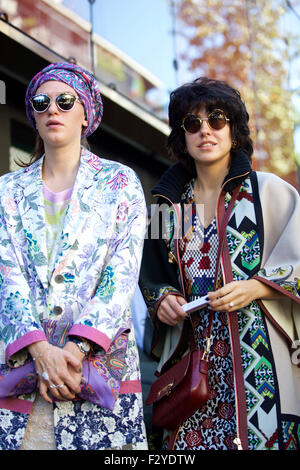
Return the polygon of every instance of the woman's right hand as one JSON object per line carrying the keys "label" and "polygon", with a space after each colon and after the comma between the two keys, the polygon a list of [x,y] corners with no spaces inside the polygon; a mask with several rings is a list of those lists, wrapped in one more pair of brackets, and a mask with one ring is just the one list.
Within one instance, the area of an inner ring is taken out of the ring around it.
{"label": "woman's right hand", "polygon": [[[80,382],[82,363],[75,355],[64,349],[52,345],[45,341],[39,341],[28,346],[28,349],[34,360],[36,370],[39,376],[39,387],[41,396],[48,402],[52,404],[52,401],[48,394],[48,389],[56,400],[73,400],[76,394],[81,392]],[[45,380],[42,376],[43,371],[48,374],[49,380]],[[57,388],[52,386],[58,385],[60,386]]]}
{"label": "woman's right hand", "polygon": [[182,305],[186,304],[187,302],[184,297],[172,294],[168,294],[161,302],[157,311],[157,315],[160,320],[164,323],[171,326],[175,326],[176,325],[187,317],[187,313],[182,309]]}

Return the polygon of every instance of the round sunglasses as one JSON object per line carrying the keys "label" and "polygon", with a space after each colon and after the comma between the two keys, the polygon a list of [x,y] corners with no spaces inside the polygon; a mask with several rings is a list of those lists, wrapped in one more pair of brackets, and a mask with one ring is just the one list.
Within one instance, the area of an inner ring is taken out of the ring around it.
{"label": "round sunglasses", "polygon": [[187,132],[191,133],[195,133],[199,131],[202,125],[203,121],[207,121],[210,128],[217,130],[224,128],[226,124],[229,120],[223,111],[218,109],[213,111],[205,118],[201,118],[191,113],[185,116],[182,122],[181,127]]}
{"label": "round sunglasses", "polygon": [[[54,99],[56,104],[57,108],[62,111],[68,111],[72,109],[76,101],[81,102],[76,96],[70,93],[62,93]],[[50,106],[52,99],[46,94],[39,94],[34,96],[30,100],[31,104],[35,112],[40,113],[47,111]]]}

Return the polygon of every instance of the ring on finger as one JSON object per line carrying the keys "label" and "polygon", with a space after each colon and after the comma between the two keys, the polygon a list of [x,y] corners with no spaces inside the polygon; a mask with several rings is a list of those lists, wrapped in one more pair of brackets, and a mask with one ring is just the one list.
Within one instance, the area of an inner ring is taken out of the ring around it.
{"label": "ring on finger", "polygon": [[234,305],[234,303],[232,302],[231,303],[230,301],[229,306],[231,309]]}
{"label": "ring on finger", "polygon": [[45,371],[43,371],[41,375],[42,379],[46,381],[49,381],[49,376],[47,372]]}
{"label": "ring on finger", "polygon": [[61,384],[55,385],[56,384],[51,384],[49,388],[54,389],[59,389],[63,387],[64,385],[65,384]]}

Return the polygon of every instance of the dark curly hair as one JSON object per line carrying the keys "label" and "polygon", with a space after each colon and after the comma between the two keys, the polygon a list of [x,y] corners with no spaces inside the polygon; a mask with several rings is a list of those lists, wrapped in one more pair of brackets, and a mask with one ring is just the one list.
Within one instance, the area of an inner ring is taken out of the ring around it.
{"label": "dark curly hair", "polygon": [[169,124],[171,128],[171,132],[168,138],[168,148],[171,158],[180,162],[195,176],[195,166],[194,161],[190,155],[186,153],[185,132],[181,126],[184,116],[190,112],[197,112],[203,105],[208,113],[216,109],[222,109],[229,119],[232,140],[235,144],[231,150],[231,154],[232,158],[242,151],[247,154],[250,161],[253,151],[253,146],[248,125],[249,115],[238,91],[234,89],[225,82],[204,77],[200,77],[192,82],[183,85],[173,91],[170,96],[169,111]]}

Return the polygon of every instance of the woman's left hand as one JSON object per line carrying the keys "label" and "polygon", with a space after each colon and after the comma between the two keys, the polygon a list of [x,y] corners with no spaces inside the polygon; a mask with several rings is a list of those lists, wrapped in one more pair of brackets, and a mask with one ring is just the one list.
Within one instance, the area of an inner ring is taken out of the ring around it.
{"label": "woman's left hand", "polygon": [[248,279],[250,280],[232,281],[221,288],[213,292],[207,294],[210,301],[209,305],[213,310],[231,312],[247,306],[255,299],[265,299],[278,298],[278,294],[274,289],[255,279]]}
{"label": "woman's left hand", "polygon": [[50,344],[46,341],[39,341],[28,346],[28,349],[34,360],[36,371],[39,376],[39,389],[41,395],[47,402],[52,403],[51,397],[47,394],[50,392],[56,400],[74,400],[76,395],[81,389],[80,385],[83,353],[81,353],[78,347],[73,343],[68,346],[66,345],[63,349]]}

